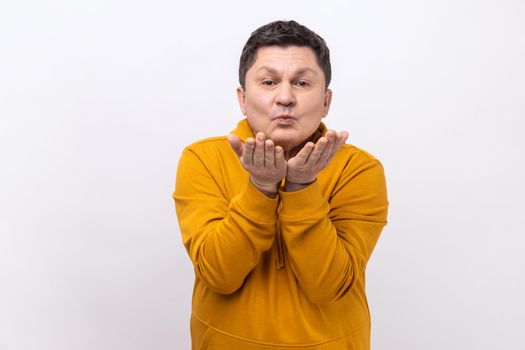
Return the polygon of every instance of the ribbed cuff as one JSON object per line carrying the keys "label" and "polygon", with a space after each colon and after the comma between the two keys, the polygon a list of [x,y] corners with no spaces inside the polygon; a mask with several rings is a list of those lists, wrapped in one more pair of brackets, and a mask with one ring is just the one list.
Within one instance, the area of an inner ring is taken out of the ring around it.
{"label": "ribbed cuff", "polygon": [[311,184],[300,190],[292,192],[285,192],[282,190],[279,191],[279,197],[281,198],[282,206],[280,216],[282,220],[298,220],[309,217],[314,214],[325,209],[328,213],[328,205],[323,196],[317,180]]}
{"label": "ribbed cuff", "polygon": [[274,223],[276,220],[276,215],[278,203],[278,197],[274,198],[269,198],[258,190],[253,184],[249,178],[247,178],[246,183],[243,189],[235,199],[235,205],[239,211],[241,211],[248,217],[257,222],[264,223]]}

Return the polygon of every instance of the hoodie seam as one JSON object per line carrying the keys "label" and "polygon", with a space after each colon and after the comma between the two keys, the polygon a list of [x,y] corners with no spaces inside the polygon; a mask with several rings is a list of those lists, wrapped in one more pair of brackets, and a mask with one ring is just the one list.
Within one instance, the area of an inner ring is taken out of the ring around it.
{"label": "hoodie seam", "polygon": [[209,329],[224,336],[230,337],[242,341],[253,344],[279,348],[303,348],[314,347],[322,345],[342,339],[343,339],[365,328],[369,328],[371,326],[369,324],[359,327],[341,336],[318,342],[314,343],[304,344],[290,344],[274,343],[261,341],[245,338],[240,336],[234,335],[211,326],[204,321],[194,313],[191,314]]}

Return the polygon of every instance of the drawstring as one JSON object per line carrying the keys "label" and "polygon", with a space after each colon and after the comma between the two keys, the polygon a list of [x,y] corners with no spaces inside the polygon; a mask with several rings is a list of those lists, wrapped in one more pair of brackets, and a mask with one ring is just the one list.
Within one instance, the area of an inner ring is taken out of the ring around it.
{"label": "drawstring", "polygon": [[[284,253],[284,249],[281,232],[279,219],[277,217],[276,234],[276,239],[275,237],[276,242],[275,247],[276,245],[276,254],[275,263],[276,267],[278,270],[284,267],[285,266]],[[279,203],[279,208],[278,210],[280,211],[282,203],[280,201]]]}
{"label": "drawstring", "polygon": [[276,261],[275,259],[276,268],[279,269],[283,268],[285,266],[284,257],[283,245],[282,238],[279,227],[278,227],[277,231],[276,242]]}

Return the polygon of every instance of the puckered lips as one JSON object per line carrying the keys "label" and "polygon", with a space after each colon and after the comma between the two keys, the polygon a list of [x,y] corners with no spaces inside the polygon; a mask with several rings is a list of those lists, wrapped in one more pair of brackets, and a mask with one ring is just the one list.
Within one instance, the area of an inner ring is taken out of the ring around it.
{"label": "puckered lips", "polygon": [[272,118],[272,120],[276,121],[279,126],[287,126],[291,125],[295,123],[296,119],[293,115],[285,113],[277,113],[279,114],[275,114]]}

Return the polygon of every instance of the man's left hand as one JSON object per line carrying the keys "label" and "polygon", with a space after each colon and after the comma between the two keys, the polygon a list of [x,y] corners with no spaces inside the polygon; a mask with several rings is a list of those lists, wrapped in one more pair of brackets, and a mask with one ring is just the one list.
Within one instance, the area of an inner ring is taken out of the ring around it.
{"label": "man's left hand", "polygon": [[337,132],[329,130],[326,135],[318,139],[317,143],[307,142],[301,150],[292,158],[287,161],[287,167],[285,191],[295,191],[300,189],[315,181],[318,173],[328,165],[336,153],[346,141],[348,137],[347,131]]}

